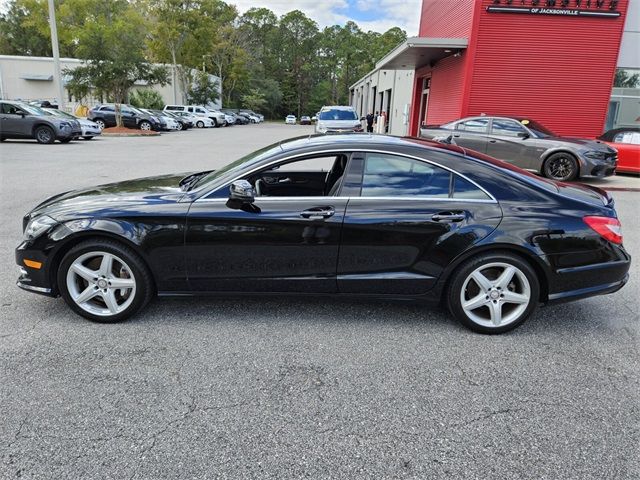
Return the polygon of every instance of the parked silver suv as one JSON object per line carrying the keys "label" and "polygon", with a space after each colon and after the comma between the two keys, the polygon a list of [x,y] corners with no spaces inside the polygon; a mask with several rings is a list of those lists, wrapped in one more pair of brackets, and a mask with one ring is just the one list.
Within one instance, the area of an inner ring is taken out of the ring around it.
{"label": "parked silver suv", "polygon": [[320,111],[316,121],[315,132],[318,133],[363,132],[362,124],[354,108],[350,106],[324,106]]}
{"label": "parked silver suv", "polygon": [[420,130],[420,136],[424,138],[458,145],[505,161],[527,170],[534,171],[554,180],[565,181],[573,180],[583,176],[608,176],[614,174],[617,163],[617,151],[600,141],[587,139],[563,137],[558,136],[545,127],[531,119],[520,117],[479,116],[465,118],[442,125],[425,125]]}
{"label": "parked silver suv", "polygon": [[65,144],[82,135],[80,123],[76,120],[55,116],[36,106],[17,101],[0,101],[0,141],[7,139],[16,139],[33,138],[43,144],[49,144],[57,140]]}

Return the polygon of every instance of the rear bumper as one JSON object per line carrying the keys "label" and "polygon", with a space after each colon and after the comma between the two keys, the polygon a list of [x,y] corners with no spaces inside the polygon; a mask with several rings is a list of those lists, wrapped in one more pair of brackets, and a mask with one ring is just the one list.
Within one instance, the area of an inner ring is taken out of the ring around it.
{"label": "rear bumper", "polygon": [[617,292],[619,290],[628,282],[629,274],[626,274],[621,280],[615,282],[564,292],[549,295],[548,304],[554,304],[568,302],[598,295],[603,295]]}

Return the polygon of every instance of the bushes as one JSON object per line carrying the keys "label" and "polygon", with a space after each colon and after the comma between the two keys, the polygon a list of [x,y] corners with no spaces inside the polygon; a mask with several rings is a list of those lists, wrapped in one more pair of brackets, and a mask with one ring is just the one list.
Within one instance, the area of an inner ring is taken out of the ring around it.
{"label": "bushes", "polygon": [[129,98],[129,102],[132,106],[140,108],[155,109],[162,110],[164,106],[164,101],[161,95],[157,91],[153,90],[146,90],[136,90],[131,93]]}

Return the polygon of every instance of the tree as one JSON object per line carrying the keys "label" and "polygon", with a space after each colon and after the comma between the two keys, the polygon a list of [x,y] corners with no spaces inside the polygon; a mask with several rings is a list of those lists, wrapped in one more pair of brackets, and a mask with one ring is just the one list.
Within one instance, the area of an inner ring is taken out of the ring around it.
{"label": "tree", "polygon": [[147,89],[141,90],[134,90],[129,97],[129,103],[135,107],[142,108],[162,110],[164,106],[164,101],[160,93],[154,90]]}
{"label": "tree", "polygon": [[65,73],[71,77],[71,83],[77,88],[91,88],[113,100],[116,105],[116,121],[121,127],[121,119],[119,113],[119,104],[126,102],[129,91],[137,82],[144,82],[149,85],[159,84],[164,85],[168,83],[168,73],[165,67],[152,65],[145,59],[145,19],[125,0],[112,0],[108,2],[92,2],[93,9],[83,25],[77,29],[78,46],[77,51],[79,57],[85,60],[84,64],[74,69],[66,69]]}
{"label": "tree", "polygon": [[267,102],[264,94],[258,89],[251,89],[248,94],[243,95],[242,100],[243,106],[255,112],[261,112],[265,107]]}
{"label": "tree", "polygon": [[195,74],[187,94],[188,103],[199,105],[206,105],[211,102],[216,102],[219,98],[219,86],[217,82],[211,80],[209,75],[204,72],[199,71],[195,71]]}

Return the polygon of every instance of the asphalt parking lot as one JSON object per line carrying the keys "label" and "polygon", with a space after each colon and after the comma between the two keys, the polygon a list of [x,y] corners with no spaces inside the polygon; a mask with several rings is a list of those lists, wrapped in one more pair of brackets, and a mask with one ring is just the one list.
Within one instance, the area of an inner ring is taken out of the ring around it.
{"label": "asphalt parking lot", "polygon": [[257,148],[291,136],[311,133],[311,127],[266,124],[168,134],[153,138],[102,138],[65,145],[7,141],[0,146],[0,397],[0,477],[45,479],[274,478],[636,479],[640,477],[639,291],[640,225],[637,214],[638,192],[613,191],[623,225],[626,245],[634,259],[629,285],[615,294],[542,309],[522,327],[506,335],[490,337],[474,334],[460,327],[444,312],[409,303],[378,303],[333,299],[245,298],[159,300],[130,322],[112,325],[92,324],[73,314],[62,301],[29,294],[15,287],[14,249],[21,239],[21,216],[49,195],[86,186],[148,175],[215,168]]}

